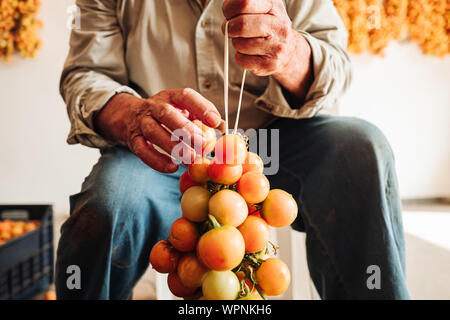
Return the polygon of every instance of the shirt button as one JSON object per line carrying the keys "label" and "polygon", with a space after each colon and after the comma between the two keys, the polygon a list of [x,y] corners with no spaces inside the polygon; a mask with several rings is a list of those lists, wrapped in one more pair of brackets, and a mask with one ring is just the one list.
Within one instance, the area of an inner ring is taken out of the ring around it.
{"label": "shirt button", "polygon": [[206,80],[206,82],[205,80],[203,84],[205,88],[206,89],[210,89],[212,85],[212,82],[210,80]]}

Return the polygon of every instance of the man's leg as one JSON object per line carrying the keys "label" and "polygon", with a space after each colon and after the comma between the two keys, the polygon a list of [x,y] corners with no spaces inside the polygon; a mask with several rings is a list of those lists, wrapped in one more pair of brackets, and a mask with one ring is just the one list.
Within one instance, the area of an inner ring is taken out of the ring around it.
{"label": "man's leg", "polygon": [[[393,154],[385,137],[376,127],[362,120],[351,118],[324,116],[319,116],[311,119],[299,120],[280,119],[270,127],[280,130],[280,171],[277,175],[270,177],[272,188],[281,188],[293,194],[298,201],[300,214],[294,225],[295,229],[305,231],[307,236],[307,257],[311,276],[320,295],[324,299],[405,299],[409,298],[406,286],[405,271],[404,240],[402,225],[402,213],[397,184]],[[373,272],[369,266],[379,267],[380,289],[370,289],[376,282],[376,277],[369,279]]]}
{"label": "man's leg", "polygon": [[[153,170],[125,148],[111,148],[103,151],[101,158],[83,184],[81,192],[70,198],[71,212],[70,218],[63,224],[57,253],[56,272],[56,286],[58,299],[126,299],[130,297],[133,287],[148,267],[150,250],[156,242],[168,236],[171,223],[181,215],[179,200],[181,196],[178,190],[178,181],[183,169],[172,175],[164,175]],[[81,273],[81,290],[67,288],[67,281],[71,274],[65,273],[70,265],[79,266]]]}

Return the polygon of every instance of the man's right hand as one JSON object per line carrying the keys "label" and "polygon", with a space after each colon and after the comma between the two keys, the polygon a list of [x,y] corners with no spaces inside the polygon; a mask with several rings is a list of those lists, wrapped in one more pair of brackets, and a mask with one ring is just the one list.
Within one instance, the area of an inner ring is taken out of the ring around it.
{"label": "man's right hand", "polygon": [[[208,126],[214,128],[220,127],[222,121],[219,113],[213,104],[198,93],[192,89],[169,89],[161,92],[147,99],[141,99],[129,94],[123,93],[115,95],[98,114],[95,119],[96,130],[107,139],[128,147],[133,152],[145,163],[155,170],[164,173],[173,173],[178,169],[178,165],[168,156],[159,152],[154,148],[153,143],[169,154],[172,154],[172,150],[182,141],[186,144],[181,155],[177,155],[177,160],[187,163],[192,163],[196,156],[195,147],[201,147],[205,143],[201,129],[189,119],[198,119]],[[173,141],[171,131],[178,137],[178,141]]]}

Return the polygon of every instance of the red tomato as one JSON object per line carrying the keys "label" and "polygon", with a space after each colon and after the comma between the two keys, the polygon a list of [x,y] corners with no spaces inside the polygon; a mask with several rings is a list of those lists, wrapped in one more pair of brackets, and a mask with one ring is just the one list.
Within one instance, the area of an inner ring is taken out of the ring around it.
{"label": "red tomato", "polygon": [[153,246],[150,255],[150,262],[152,266],[157,272],[162,273],[170,273],[176,270],[180,257],[180,253],[170,245],[170,243],[166,240],[162,240]]}
{"label": "red tomato", "polygon": [[188,165],[188,171],[190,178],[194,181],[198,183],[204,183],[211,179],[210,178],[208,172],[208,168],[211,162],[208,158],[197,157],[192,164]]}
{"label": "red tomato", "polygon": [[268,242],[270,238],[270,230],[268,225],[263,219],[256,216],[248,216],[244,223],[237,228],[241,233],[244,239],[247,254],[248,253],[254,253],[258,252],[262,250],[266,247]]}
{"label": "red tomato", "polygon": [[246,159],[243,165],[243,174],[252,171],[263,173],[264,169],[264,164],[262,160],[257,154],[252,152],[248,152]]}
{"label": "red tomato", "polygon": [[296,202],[294,198],[288,193],[282,190],[278,189],[270,190],[270,191],[266,199],[262,204],[261,215],[271,227],[284,227],[289,225],[293,223],[297,216],[298,212],[298,207]]}
{"label": "red tomato", "polygon": [[256,272],[256,278],[258,285],[266,296],[277,296],[282,294],[288,289],[291,279],[290,271],[284,262],[279,259],[275,258],[269,258],[262,263]]}
{"label": "red tomato", "polygon": [[177,272],[179,278],[184,285],[188,287],[192,287],[196,288],[201,286],[204,278],[209,269],[202,264],[197,258],[195,254],[191,253],[183,256],[180,261],[178,265]]}
{"label": "red tomato", "polygon": [[229,226],[221,226],[223,227],[213,229],[204,234],[200,239],[197,246],[197,255],[204,265],[211,269],[218,271],[222,271],[231,270],[238,266],[241,263],[245,253],[245,242],[240,232],[235,227]]}
{"label": "red tomato", "polygon": [[179,189],[181,194],[184,194],[187,189],[194,186],[199,186],[203,185],[194,181],[190,178],[188,171],[187,171],[180,177],[179,184]]}
{"label": "red tomato", "polygon": [[239,193],[244,198],[247,203],[251,204],[255,204],[263,202],[266,198],[269,193],[270,189],[270,184],[268,179],[262,174],[258,172],[252,171],[243,175],[237,184],[237,189]]}
{"label": "red tomato", "polygon": [[197,290],[197,288],[190,288],[185,286],[181,281],[176,272],[174,272],[169,274],[167,280],[168,286],[173,295],[177,296],[178,297],[186,297],[191,296],[195,294]]}
{"label": "red tomato", "polygon": [[182,252],[188,252],[194,250],[199,238],[199,234],[197,229],[195,225],[191,222],[185,218],[179,218],[173,223],[169,233],[169,240],[172,245],[178,250]]}
{"label": "red tomato", "polygon": [[231,185],[237,182],[241,178],[242,172],[242,165],[230,165],[222,164],[215,158],[209,166],[208,169],[209,178],[216,183],[226,185]]}
{"label": "red tomato", "polygon": [[215,157],[218,159],[219,163],[231,165],[241,165],[244,163],[247,156],[247,146],[244,140],[241,136],[234,134],[229,134],[221,137],[217,142],[215,149]]}
{"label": "red tomato", "polygon": [[226,189],[220,191],[213,195],[209,201],[209,213],[216,218],[218,222],[222,225],[230,225],[236,227],[243,223],[248,215],[248,208],[246,203],[244,199],[236,192],[231,190]]}

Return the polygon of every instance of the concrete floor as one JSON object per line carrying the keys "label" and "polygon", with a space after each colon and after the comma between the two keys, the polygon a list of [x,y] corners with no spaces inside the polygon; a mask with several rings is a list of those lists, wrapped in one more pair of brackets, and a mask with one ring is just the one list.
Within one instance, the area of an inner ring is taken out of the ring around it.
{"label": "concrete floor", "polygon": [[[413,299],[431,299],[446,300],[450,299],[450,272],[450,206],[437,206],[422,208],[424,207],[405,207],[404,212],[404,223],[406,238],[407,275],[408,281],[408,288]],[[138,300],[152,300],[156,299],[156,288],[155,273],[150,267],[137,285],[133,294],[133,299]],[[56,244],[59,234],[59,228],[65,217],[58,216],[55,220],[55,240]]]}

